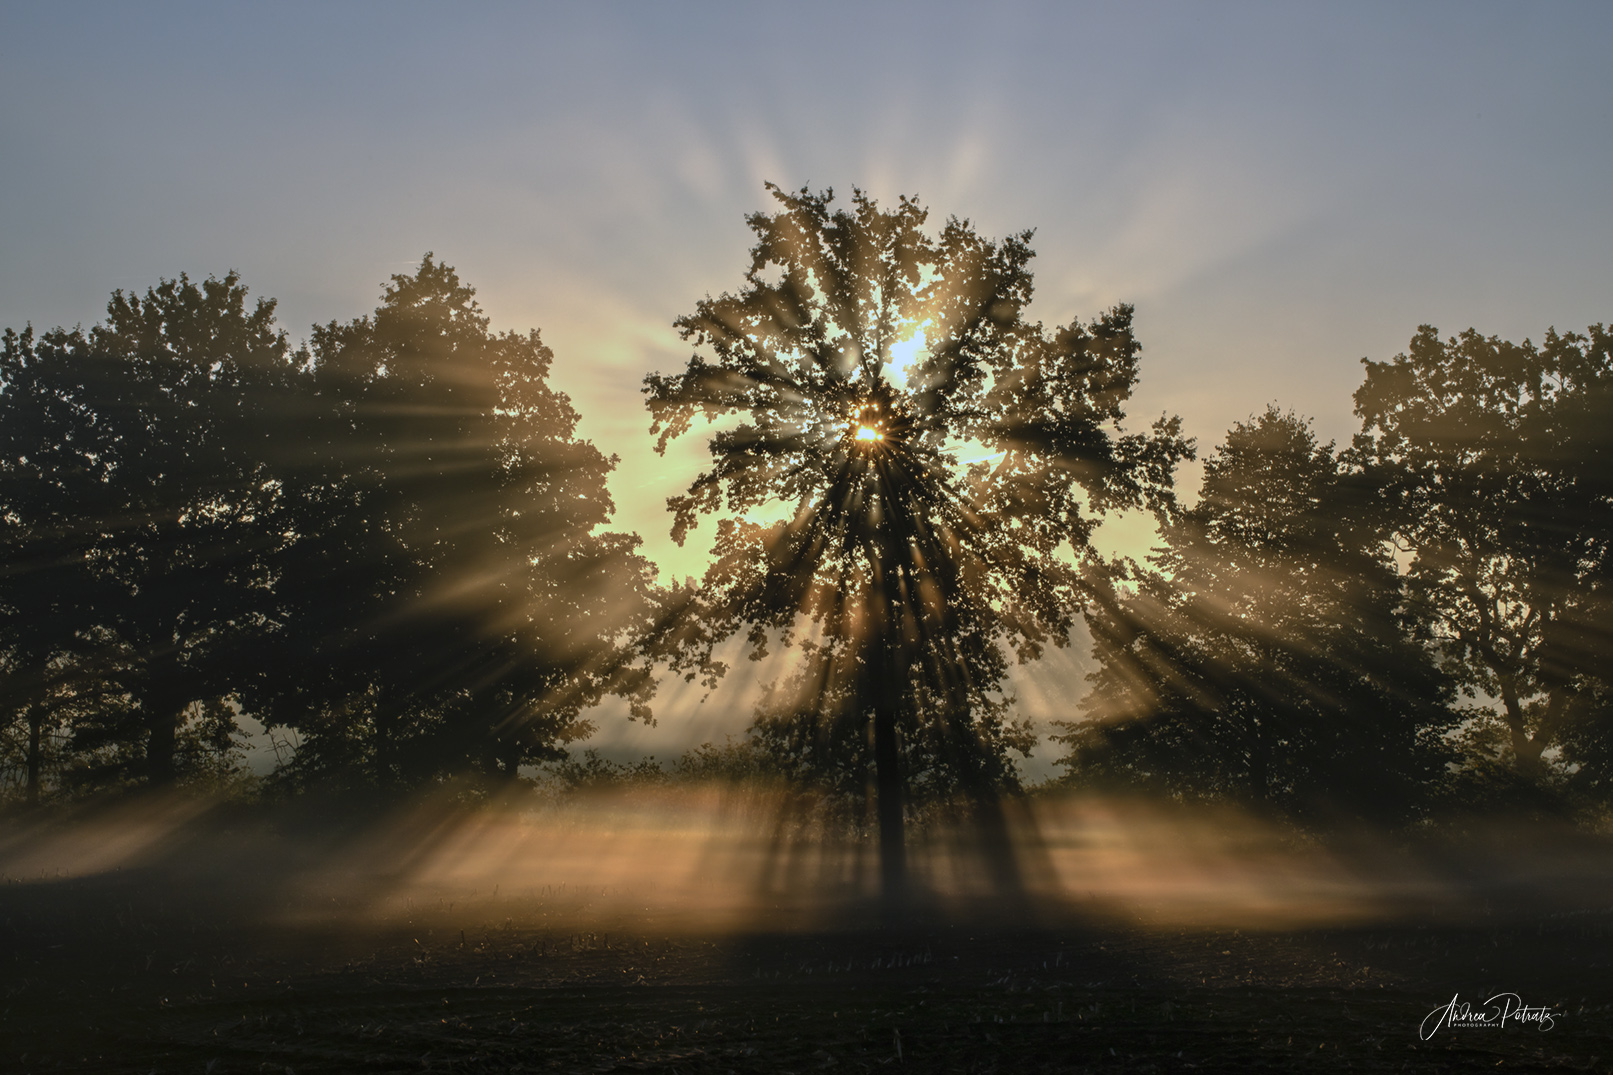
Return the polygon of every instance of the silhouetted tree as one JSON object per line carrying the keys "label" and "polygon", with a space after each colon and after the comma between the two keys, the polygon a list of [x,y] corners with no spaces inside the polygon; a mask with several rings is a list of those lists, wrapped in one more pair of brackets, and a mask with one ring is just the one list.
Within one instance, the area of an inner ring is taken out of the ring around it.
{"label": "silhouetted tree", "polygon": [[[36,418],[7,433],[32,443],[12,446],[12,479],[31,483],[30,505],[17,515],[17,551],[8,551],[8,563],[28,565],[31,577],[48,586],[53,573],[62,584],[55,597],[31,600],[34,611],[50,615],[57,646],[69,637],[93,644],[98,676],[113,678],[131,705],[93,707],[74,724],[75,747],[160,785],[174,780],[188,751],[192,761],[231,752],[234,714],[220,702],[238,686],[243,662],[271,612],[269,554],[278,539],[271,521],[279,491],[263,460],[264,422],[251,410],[271,386],[292,374],[290,348],[274,324],[271,300],[247,309],[245,289],[233,275],[196,284],[184,276],[149,289],[144,298],[114,292],[106,321],[85,332],[56,330],[36,340],[7,336],[19,404],[39,408]],[[56,535],[62,540],[57,555],[43,559],[35,554]],[[52,664],[36,651],[24,662],[36,672]],[[189,713],[201,719],[184,735]]]}
{"label": "silhouetted tree", "polygon": [[1163,527],[1152,570],[1124,566],[1110,573],[1107,600],[1095,603],[1090,621],[1099,665],[1083,705],[1087,720],[1063,723],[1070,779],[1077,783],[1148,788],[1177,798],[1237,798],[1296,814],[1340,814],[1386,821],[1405,817],[1444,767],[1440,736],[1450,721],[1443,684],[1427,648],[1414,639],[1399,615],[1400,586],[1370,484],[1336,460],[1331,445],[1318,444],[1307,421],[1270,409],[1249,423],[1236,424],[1206,466],[1199,502]]}
{"label": "silhouetted tree", "polygon": [[284,429],[292,539],[276,587],[287,611],[261,696],[271,720],[295,727],[304,739],[294,764],[302,779],[332,774],[387,785],[405,785],[472,766],[510,779],[523,763],[563,756],[557,747],[592,731],[580,713],[610,691],[625,694],[640,711],[651,685],[645,669],[631,667],[623,642],[641,626],[651,596],[650,567],[637,553],[638,537],[596,531],[614,511],[604,483],[615,462],[575,435],[579,414],[546,380],[553,357],[534,332],[495,334],[453,269],[426,256],[416,274],[394,276],[373,316],[315,328],[305,397]]}
{"label": "silhouetted tree", "polygon": [[[1173,467],[1188,451],[1174,420],[1157,423],[1153,436],[1123,434],[1118,427],[1138,370],[1130,307],[1117,307],[1088,326],[1075,322],[1050,333],[1021,316],[1032,295],[1030,232],[991,243],[955,217],[933,238],[923,229],[927,211],[908,199],[886,212],[859,191],[848,210],[831,210],[832,194],[788,193],[768,185],[781,210],[748,218],[757,238],[742,292],[704,300],[676,326],[699,350],[680,374],[650,376],[645,386],[659,449],[692,429],[696,417],[740,419],[709,441],[714,466],[671,503],[680,544],[702,514],[719,514],[715,559],[666,649],[678,666],[713,679],[724,671],[712,651],[723,640],[744,632],[758,657],[774,639],[803,649],[803,672],[772,701],[804,746],[874,776],[885,891],[903,886],[903,784],[920,779],[950,784],[982,799],[1014,782],[1007,750],[1029,750],[1030,731],[1005,719],[1001,693],[1010,654],[1032,661],[1047,644],[1064,645],[1085,596],[1076,563],[1104,512],[1167,501]],[[772,525],[744,517],[771,508],[787,517]]]}
{"label": "silhouetted tree", "polygon": [[39,355],[31,327],[20,333],[6,329],[0,360],[0,565],[0,696],[8,766],[18,770],[29,802],[40,799],[48,767],[55,768],[63,751],[55,749],[67,733],[66,710],[94,646],[90,634],[97,608],[107,594],[91,563],[101,534],[85,521],[107,514],[106,496],[113,460],[99,441],[94,414],[79,398],[78,386],[92,381],[94,363],[49,345]]}
{"label": "silhouetted tree", "polygon": [[138,776],[160,785],[182,774],[229,769],[236,751],[238,706],[305,734],[295,773],[360,772],[364,780],[401,785],[471,765],[508,777],[590,728],[579,714],[608,690],[626,694],[640,713],[651,683],[622,644],[645,614],[652,586],[635,537],[594,532],[612,511],[603,484],[613,462],[574,436],[577,412],[545,383],[551,357],[535,336],[492,335],[453,271],[427,258],[416,276],[396,277],[375,317],[315,330],[312,351],[292,352],[267,300],[250,307],[238,278],[165,281],[142,297],[115,293],[105,322],[86,332],[7,333],[0,368],[0,668],[6,719],[0,741],[37,797],[50,741],[70,737],[77,780]]}
{"label": "silhouetted tree", "polygon": [[1613,608],[1610,604],[1610,549],[1613,545],[1613,337],[1599,324],[1583,335],[1548,332],[1541,348],[1468,332],[1442,341],[1433,327],[1422,326],[1407,352],[1386,363],[1366,361],[1367,375],[1354,400],[1364,426],[1354,449],[1389,493],[1395,537],[1412,556],[1408,579],[1414,607],[1439,646],[1447,669],[1471,700],[1465,741],[1474,760],[1503,759],[1528,781],[1568,777],[1605,793],[1613,774],[1608,765],[1612,728],[1607,667],[1613,662]]}

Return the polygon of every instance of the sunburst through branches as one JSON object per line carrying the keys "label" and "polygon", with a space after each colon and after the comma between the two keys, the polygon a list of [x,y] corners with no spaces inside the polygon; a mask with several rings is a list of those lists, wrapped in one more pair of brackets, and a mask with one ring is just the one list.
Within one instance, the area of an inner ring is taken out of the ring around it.
{"label": "sunburst through branches", "polygon": [[[697,350],[682,373],[649,376],[645,390],[660,451],[703,418],[738,417],[738,425],[710,437],[712,467],[669,503],[680,544],[702,516],[719,516],[715,560],[662,649],[675,666],[713,681],[724,671],[712,653],[724,639],[746,633],[759,657],[774,638],[802,652],[794,673],[771,691],[753,730],[761,744],[799,776],[876,802],[886,892],[903,887],[903,799],[961,794],[989,813],[996,794],[1016,785],[1011,753],[1028,753],[1034,739],[1028,724],[1013,720],[1004,686],[1011,658],[1034,660],[1047,645],[1064,645],[1084,602],[1081,565],[1097,522],[1109,511],[1168,506],[1173,466],[1192,451],[1174,418],[1161,418],[1146,436],[1120,428],[1139,364],[1129,305],[1051,331],[1022,317],[1032,295],[1030,232],[991,242],[953,217],[934,236],[925,229],[927,210],[905,196],[889,211],[857,191],[849,208],[833,208],[833,193],[788,192],[768,186],[781,209],[748,218],[757,240],[741,292],[704,300],[676,325]],[[748,520],[744,513],[779,502],[793,508],[772,526]]]}

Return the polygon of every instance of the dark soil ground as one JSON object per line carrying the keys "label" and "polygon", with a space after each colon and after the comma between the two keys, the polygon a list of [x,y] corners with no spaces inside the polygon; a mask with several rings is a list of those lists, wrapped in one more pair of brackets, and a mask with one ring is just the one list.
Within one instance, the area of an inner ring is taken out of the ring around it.
{"label": "dark soil ground", "polygon": [[[883,927],[854,905],[803,928],[785,912],[764,927],[705,929],[665,912],[591,909],[586,893],[557,889],[412,904],[404,915],[360,928],[344,916],[262,914],[274,877],[227,862],[158,861],[81,876],[10,878],[0,889],[0,1071],[141,1073],[508,1072],[680,1072],[1613,1071],[1613,893],[1591,886],[1557,899],[1516,883],[1447,914],[1439,908],[1351,927],[1271,929],[1150,924],[1144,916],[992,903],[919,913]],[[1439,1029],[1424,1041],[1418,1026],[1455,996],[1475,1006],[1502,992],[1549,1011],[1549,1024]]]}

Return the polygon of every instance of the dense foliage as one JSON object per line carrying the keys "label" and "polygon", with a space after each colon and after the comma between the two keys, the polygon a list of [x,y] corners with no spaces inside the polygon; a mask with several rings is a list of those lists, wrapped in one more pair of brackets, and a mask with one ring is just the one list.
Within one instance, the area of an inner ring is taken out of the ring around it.
{"label": "dense foliage", "polygon": [[469,768],[508,777],[591,730],[580,714],[609,690],[642,704],[651,684],[626,647],[651,599],[649,568],[629,536],[597,532],[613,511],[604,482],[614,462],[575,436],[577,412],[545,382],[552,357],[535,335],[494,334],[453,271],[427,256],[416,275],[394,277],[375,316],[316,328],[309,350],[293,352],[267,300],[250,307],[238,278],[165,281],[142,298],[115,293],[105,322],[88,331],[6,332],[0,377],[0,500],[5,572],[0,577],[0,633],[8,754],[31,797],[46,784],[130,780],[154,784],[229,771],[238,764],[242,712],[300,742],[284,777],[403,787]]}
{"label": "dense foliage", "polygon": [[1613,336],[1597,324],[1584,335],[1548,331],[1542,345],[1515,344],[1469,331],[1445,340],[1425,325],[1392,363],[1367,362],[1367,378],[1354,397],[1363,426],[1355,451],[1386,495],[1387,526],[1411,558],[1407,579],[1409,606],[1436,644],[1444,666],[1470,701],[1461,739],[1474,762],[1497,762],[1526,781],[1566,782],[1601,796],[1613,789],[1613,768],[1609,768],[1613,636]]}
{"label": "dense foliage", "polygon": [[[725,673],[718,647],[743,638],[754,658],[786,650],[793,661],[763,697],[748,737],[686,754],[672,778],[790,783],[856,826],[873,803],[890,880],[901,872],[903,819],[927,804],[968,801],[980,816],[1018,783],[1013,757],[1035,743],[1007,690],[1009,668],[1088,630],[1097,662],[1060,733],[1068,784],[1244,802],[1303,820],[1403,821],[1456,801],[1474,805],[1605,803],[1613,786],[1613,337],[1601,326],[1524,343],[1421,329],[1406,354],[1368,367],[1355,401],[1363,429],[1348,449],[1318,442],[1308,422],[1273,408],[1234,427],[1207,461],[1197,501],[1183,509],[1172,496],[1174,467],[1192,451],[1173,419],[1133,434],[1121,424],[1139,369],[1129,306],[1049,331],[1023,315],[1032,293],[1028,232],[993,243],[956,218],[931,232],[924,208],[772,189],[779,210],[749,218],[757,239],[741,291],[704,300],[676,325],[697,350],[683,371],[646,380],[659,448],[712,419],[711,468],[671,503],[675,539],[715,516],[714,560],[700,583],[661,592],[634,536],[609,532],[611,458],[577,436],[578,412],[548,383],[553,357],[536,334],[495,333],[454,271],[427,255],[415,273],[393,277],[373,315],[321,326],[297,349],[235,275],[113,295],[104,321],[86,330],[5,331],[0,359],[0,770],[8,791],[31,800],[84,788],[221,781],[241,774],[246,729],[258,722],[284,747],[279,786],[406,789],[469,773],[473,787],[508,782],[544,763],[566,788],[666,778],[662,768],[566,752],[594,731],[587,712],[609,694],[646,716],[655,661],[712,685]],[[1101,560],[1090,540],[1106,514],[1140,507],[1160,520],[1159,545],[1145,563]]]}
{"label": "dense foliage", "polygon": [[604,483],[615,462],[575,435],[578,413],[546,380],[553,357],[535,333],[494,335],[454,271],[427,258],[414,276],[395,277],[374,316],[315,328],[302,400],[286,430],[293,535],[278,588],[286,616],[272,653],[277,666],[256,696],[273,720],[295,727],[303,739],[291,773],[302,780],[335,776],[408,786],[457,766],[512,778],[523,764],[556,758],[562,745],[592,732],[580,714],[611,690],[642,706],[651,682],[625,649],[648,610],[653,580],[632,536],[597,532],[614,511]]}
{"label": "dense foliage", "polygon": [[1371,362],[1355,400],[1363,430],[1341,454],[1316,444],[1305,423],[1273,411],[1235,428],[1207,467],[1200,502],[1164,527],[1150,570],[1122,563],[1100,573],[1110,598],[1094,604],[1091,622],[1098,661],[1083,719],[1064,725],[1072,782],[1148,788],[1178,797],[1229,797],[1268,804],[1289,813],[1399,818],[1446,804],[1485,808],[1550,807],[1605,801],[1613,784],[1613,701],[1607,669],[1613,661],[1609,577],[1613,521],[1613,338],[1598,324],[1584,335],[1549,332],[1539,348],[1466,333],[1445,340],[1425,325],[1393,362]]}
{"label": "dense foliage", "polygon": [[1446,683],[1402,616],[1400,585],[1369,486],[1294,416],[1271,410],[1234,428],[1207,463],[1198,502],[1165,524],[1150,571],[1131,563],[1105,573],[1107,601],[1094,602],[1091,624],[1099,666],[1084,704],[1089,720],[1066,723],[1060,739],[1072,749],[1063,762],[1080,783],[1144,788],[1189,799],[1232,798],[1302,815],[1403,818],[1449,758],[1439,734],[1450,724]]}
{"label": "dense foliage", "polygon": [[[679,542],[703,515],[719,515],[715,559],[667,651],[678,665],[716,675],[712,649],[724,639],[745,633],[758,654],[775,641],[801,648],[800,670],[776,691],[757,730],[802,771],[853,789],[874,778],[888,881],[899,871],[903,796],[918,787],[983,797],[1015,783],[1008,751],[1029,749],[1030,729],[1009,720],[1003,690],[1011,657],[1031,661],[1048,645],[1065,645],[1086,598],[1078,563],[1105,512],[1168,503],[1172,468],[1188,451],[1173,420],[1160,420],[1152,435],[1126,434],[1120,426],[1139,368],[1129,306],[1050,331],[1022,316],[1032,296],[1029,232],[992,243],[956,218],[929,235],[925,210],[909,199],[886,211],[859,192],[848,209],[833,209],[832,194],[771,190],[781,210],[748,218],[757,239],[741,292],[705,299],[677,327],[699,349],[682,373],[650,376],[645,387],[661,450],[701,418],[738,420],[709,439],[713,467],[670,503]],[[786,517],[773,524],[746,519],[746,512],[772,510]]]}

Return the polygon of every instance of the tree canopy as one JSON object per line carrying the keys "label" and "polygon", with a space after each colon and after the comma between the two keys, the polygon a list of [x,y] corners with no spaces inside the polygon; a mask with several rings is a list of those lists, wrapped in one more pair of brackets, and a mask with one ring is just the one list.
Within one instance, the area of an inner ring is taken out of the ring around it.
{"label": "tree canopy", "polygon": [[47,768],[68,754],[66,712],[86,685],[95,611],[103,595],[90,563],[99,537],[95,521],[107,515],[107,481],[113,462],[98,442],[92,415],[76,399],[71,386],[90,379],[89,363],[82,355],[37,341],[31,327],[20,333],[7,329],[0,361],[0,553],[5,570],[0,573],[0,700],[5,764],[20,775],[28,799],[39,800]]}
{"label": "tree canopy", "polygon": [[[923,206],[769,188],[775,207],[747,218],[756,241],[738,291],[705,298],[675,324],[694,352],[684,368],[644,383],[656,448],[704,432],[711,465],[670,502],[676,541],[713,521],[714,558],[701,583],[660,590],[634,536],[609,531],[613,458],[578,435],[579,413],[550,383],[554,357],[536,333],[492,332],[469,287],[433,256],[387,283],[372,315],[322,325],[297,349],[235,274],[113,294],[104,321],[88,329],[5,332],[0,357],[0,776],[34,800],[59,787],[170,783],[239,773],[247,715],[295,746],[280,786],[409,788],[467,773],[493,787],[591,734],[589,710],[609,693],[647,717],[656,661],[713,687],[731,647],[781,659],[744,742],[690,753],[680,774],[804,781],[878,831],[888,893],[901,891],[908,808],[964,802],[988,827],[1036,736],[1015,714],[1009,674],[1086,627],[1099,662],[1063,739],[1071,784],[1146,788],[1184,801],[1231,797],[1303,819],[1404,820],[1456,789],[1469,802],[1605,800],[1613,784],[1613,336],[1602,326],[1521,343],[1421,328],[1406,354],[1367,366],[1355,403],[1363,428],[1345,451],[1318,441],[1308,421],[1273,408],[1235,425],[1207,463],[1198,502],[1181,509],[1171,479],[1192,448],[1173,418],[1134,433],[1124,423],[1141,355],[1129,305],[1050,329],[1032,319],[1031,233],[990,240],[956,217],[934,228]],[[1103,560],[1090,543],[1105,517],[1152,510],[1161,540],[1147,563]],[[595,755],[555,770],[563,784],[658,778],[653,763],[622,767]]]}
{"label": "tree canopy", "polygon": [[1609,605],[1613,547],[1613,337],[1599,324],[1583,335],[1548,331],[1541,346],[1508,342],[1470,330],[1447,340],[1426,325],[1413,337],[1409,350],[1389,362],[1366,361],[1366,379],[1354,397],[1363,426],[1354,449],[1388,494],[1393,534],[1411,558],[1408,579],[1414,609],[1438,645],[1446,668],[1469,699],[1466,741],[1471,762],[1500,761],[1528,780],[1567,778],[1605,793],[1611,785],[1608,663],[1613,659],[1613,608]]}
{"label": "tree canopy", "polygon": [[65,776],[165,783],[235,763],[242,711],[301,740],[285,779],[405,787],[471,768],[506,779],[592,730],[582,712],[612,691],[641,711],[652,683],[628,644],[642,629],[654,589],[636,537],[603,531],[613,509],[604,483],[615,461],[576,436],[577,411],[546,382],[553,357],[535,334],[494,333],[453,270],[427,255],[416,274],[395,276],[374,316],[316,328],[309,348],[293,351],[265,299],[251,305],[239,278],[164,281],[141,296],[114,294],[106,321],[86,331],[6,332],[0,366],[0,659],[8,755],[17,755],[36,797],[48,757]]}
{"label": "tree canopy", "polygon": [[1147,789],[1183,799],[1231,798],[1301,816],[1404,818],[1447,758],[1440,735],[1450,723],[1445,686],[1429,653],[1402,621],[1400,587],[1371,485],[1315,437],[1307,421],[1271,408],[1247,423],[1238,423],[1207,462],[1199,501],[1163,527],[1151,570],[1125,563],[1106,573],[1106,599],[1092,604],[1092,632],[1098,663],[1080,722],[1065,722],[1066,765],[1077,783]]}
{"label": "tree canopy", "polygon": [[292,373],[289,343],[274,324],[271,300],[248,306],[245,289],[234,274],[198,284],[182,276],[138,295],[114,293],[104,322],[90,329],[6,336],[7,443],[5,477],[16,638],[33,635],[26,619],[49,609],[47,632],[23,646],[50,646],[79,673],[76,688],[57,692],[59,702],[83,693],[93,668],[103,702],[80,716],[73,733],[80,760],[166,784],[184,769],[230,753],[236,723],[221,701],[242,686],[246,656],[267,629],[280,487],[266,465],[265,438],[272,435],[260,406],[276,396]]}
{"label": "tree canopy", "polygon": [[[676,327],[698,350],[681,373],[648,377],[645,390],[659,449],[693,429],[696,418],[736,419],[710,437],[712,467],[669,503],[680,543],[702,516],[717,515],[716,558],[665,650],[690,673],[722,674],[713,647],[743,633],[759,657],[773,641],[801,647],[800,669],[772,700],[798,752],[875,777],[887,882],[900,878],[902,791],[918,783],[982,794],[1014,783],[1008,750],[1030,748],[1028,729],[1008,719],[1002,693],[1011,655],[1024,662],[1067,640],[1085,599],[1079,562],[1105,512],[1168,504],[1173,467],[1190,452],[1174,420],[1160,419],[1151,434],[1126,433],[1120,426],[1139,368],[1130,306],[1050,331],[1023,316],[1032,296],[1030,232],[994,243],[953,217],[932,237],[924,208],[906,197],[888,211],[858,191],[847,208],[834,208],[832,194],[769,188],[780,209],[747,218],[757,238],[741,291],[702,300]],[[772,524],[750,516],[771,510],[785,516]]]}
{"label": "tree canopy", "polygon": [[616,461],[574,435],[580,415],[547,381],[553,357],[536,332],[495,334],[453,269],[426,256],[415,274],[394,276],[373,316],[316,328],[292,442],[285,449],[294,534],[281,587],[287,618],[275,655],[283,670],[265,696],[272,719],[295,727],[305,740],[296,766],[306,779],[317,773],[405,786],[466,766],[511,779],[522,765],[555,757],[561,745],[592,732],[582,712],[612,690],[642,705],[652,685],[644,669],[632,667],[626,646],[650,607],[651,574],[633,536],[599,531],[615,510],[604,483]]}

